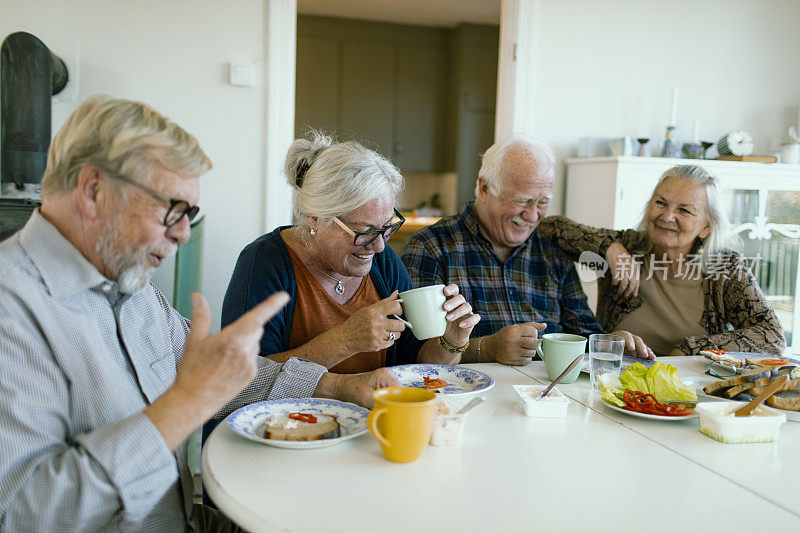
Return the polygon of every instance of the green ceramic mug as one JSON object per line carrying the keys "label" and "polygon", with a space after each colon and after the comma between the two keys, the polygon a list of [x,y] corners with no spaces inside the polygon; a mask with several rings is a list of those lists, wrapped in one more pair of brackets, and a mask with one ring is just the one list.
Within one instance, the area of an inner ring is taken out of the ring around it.
{"label": "green ceramic mug", "polygon": [[[548,378],[552,381],[561,374],[578,355],[586,352],[587,339],[581,336],[567,333],[550,333],[541,336],[538,342],[536,350],[539,355],[544,361]],[[566,384],[575,382],[579,376],[582,364],[578,365],[560,381]]]}
{"label": "green ceramic mug", "polygon": [[445,285],[438,284],[401,292],[397,301],[402,304],[405,320],[397,315],[393,315],[402,321],[409,327],[416,338],[422,340],[443,335],[447,325],[446,312],[443,308],[446,298],[444,291]]}

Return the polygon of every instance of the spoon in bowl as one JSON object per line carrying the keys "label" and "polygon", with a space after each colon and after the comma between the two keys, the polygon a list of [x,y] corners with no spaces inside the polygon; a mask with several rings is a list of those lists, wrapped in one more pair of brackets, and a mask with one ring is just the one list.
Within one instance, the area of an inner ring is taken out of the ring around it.
{"label": "spoon in bowl", "polygon": [[534,400],[535,401],[541,400],[543,398],[552,390],[554,386],[564,378],[569,372],[573,370],[576,365],[584,359],[584,354],[581,354],[576,357],[564,371],[551,382]]}

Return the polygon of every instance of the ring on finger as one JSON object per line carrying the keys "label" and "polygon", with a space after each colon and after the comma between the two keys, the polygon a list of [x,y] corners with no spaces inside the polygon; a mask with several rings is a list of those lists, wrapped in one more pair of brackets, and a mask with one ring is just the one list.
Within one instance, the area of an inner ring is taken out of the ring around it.
{"label": "ring on finger", "polygon": [[389,341],[394,341],[396,338],[395,333],[390,331],[389,333],[388,340]]}

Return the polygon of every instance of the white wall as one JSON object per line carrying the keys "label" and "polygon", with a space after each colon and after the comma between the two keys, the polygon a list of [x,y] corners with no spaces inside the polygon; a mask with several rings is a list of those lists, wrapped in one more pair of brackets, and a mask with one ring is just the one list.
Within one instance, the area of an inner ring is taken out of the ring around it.
{"label": "white wall", "polygon": [[[579,136],[650,136],[653,149],[661,147],[673,85],[679,88],[677,139],[689,139],[695,117],[700,120],[701,138],[715,141],[726,131],[742,128],[754,135],[757,153],[771,153],[797,118],[800,101],[800,2],[793,0],[676,0],[666,3],[655,0],[535,0],[536,70],[534,77],[534,134],[552,144],[560,160],[575,155]],[[215,0],[139,0],[135,2],[16,0],[0,0],[0,36],[19,30],[31,31],[58,53],[68,40],[77,44],[80,53],[79,96],[74,102],[54,104],[54,133],[82,98],[98,92],[147,101],[196,135],[216,166],[201,182],[201,205],[207,217],[203,287],[218,322],[222,299],[235,261],[242,247],[264,231],[264,195],[265,135],[264,70],[265,0],[222,2]],[[234,87],[227,84],[227,63],[231,61],[256,61],[258,70],[256,87]],[[560,167],[552,213],[558,212],[562,201],[563,171]],[[169,292],[170,263],[156,275]]]}
{"label": "white wall", "polygon": [[[535,131],[528,132],[551,143],[559,160],[575,156],[580,136],[612,137],[624,136],[649,137],[652,150],[661,150],[673,86],[679,87],[676,140],[690,141],[695,118],[699,119],[701,140],[715,141],[728,130],[747,130],[755,140],[755,154],[772,154],[786,138],[789,126],[797,123],[800,93],[800,2],[793,0],[674,0],[667,2],[652,0],[533,0],[536,4],[535,27],[537,54],[535,80]],[[562,203],[564,166],[558,172],[553,214]]]}
{"label": "white wall", "polygon": [[[265,9],[263,0],[239,0],[232,2],[213,0],[138,0],[132,3],[101,0],[71,0],[67,2],[40,0],[0,0],[0,37],[21,30],[32,33],[58,53],[66,41],[76,42],[80,53],[79,94],[75,102],[55,103],[53,111],[53,134],[81,100],[94,93],[104,93],[147,102],[194,134],[214,163],[214,169],[201,179],[201,207],[206,216],[206,227],[203,290],[210,302],[217,325],[222,301],[236,258],[246,244],[263,232],[264,208],[264,71]],[[229,61],[257,62],[258,73],[256,87],[234,87],[227,83]],[[154,280],[167,291],[171,291],[171,261],[158,271]]]}

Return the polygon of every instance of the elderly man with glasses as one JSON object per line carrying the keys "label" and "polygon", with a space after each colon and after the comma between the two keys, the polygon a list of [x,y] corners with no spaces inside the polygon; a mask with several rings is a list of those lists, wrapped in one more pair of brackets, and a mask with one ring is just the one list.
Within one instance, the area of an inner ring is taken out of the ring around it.
{"label": "elderly man with glasses", "polygon": [[284,170],[295,197],[295,226],[280,227],[249,244],[240,255],[224,300],[222,324],[231,323],[250,310],[267,295],[280,290],[291,294],[291,302],[266,324],[260,347],[261,354],[279,362],[294,357],[312,360],[335,372],[358,373],[398,364],[418,362],[457,364],[468,344],[470,333],[479,320],[454,283],[444,287],[447,328],[441,337],[423,342],[416,339],[394,315],[403,313],[397,293],[414,288],[398,256],[385,242],[403,224],[403,218],[394,207],[396,193],[402,188],[403,180],[396,168],[382,156],[354,142],[334,143],[331,138],[313,132],[311,139],[296,139],[287,153]]}
{"label": "elderly man with glasses", "polygon": [[[493,361],[515,365],[526,365],[534,356],[540,333],[567,332],[586,336],[603,331],[589,307],[572,262],[554,242],[536,232],[537,225],[545,215],[552,197],[555,172],[555,159],[549,147],[540,141],[521,135],[515,135],[490,147],[484,155],[475,190],[476,199],[468,203],[461,213],[444,219],[414,234],[401,257],[416,284],[457,283],[474,308],[483,318],[475,330],[475,336],[463,358],[464,362]],[[621,331],[616,333],[624,337],[629,353],[653,359],[652,351],[635,335]]]}
{"label": "elderly man with glasses", "polygon": [[193,483],[186,462],[186,438],[214,413],[225,414],[242,405],[265,399],[314,396],[333,397],[370,406],[374,389],[398,383],[386,369],[357,376],[336,375],[317,364],[292,358],[280,363],[256,356],[264,325],[288,300],[286,293],[266,294],[246,315],[212,336],[209,303],[199,294],[192,295],[192,324],[178,314],[149,280],[154,269],[190,235],[189,221],[198,213],[198,178],[212,166],[195,138],[145,104],[96,95],[79,106],[52,141],[42,185],[43,204],[22,229],[0,245],[0,529],[7,531],[233,531],[239,529],[216,511],[192,503]]}

